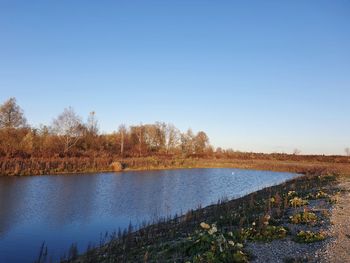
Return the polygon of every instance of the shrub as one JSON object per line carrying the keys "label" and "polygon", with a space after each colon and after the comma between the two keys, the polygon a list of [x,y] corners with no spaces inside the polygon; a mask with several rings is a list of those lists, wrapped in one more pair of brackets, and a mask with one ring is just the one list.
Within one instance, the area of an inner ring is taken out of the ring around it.
{"label": "shrub", "polygon": [[123,164],[121,162],[115,161],[117,162],[113,162],[111,165],[111,166],[113,170],[113,171],[118,172],[122,171],[123,169]]}

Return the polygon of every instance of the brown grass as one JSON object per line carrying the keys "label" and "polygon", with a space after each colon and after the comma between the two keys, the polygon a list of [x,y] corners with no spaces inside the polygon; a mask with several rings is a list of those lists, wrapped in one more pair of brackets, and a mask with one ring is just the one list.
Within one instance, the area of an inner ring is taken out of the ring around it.
{"label": "brown grass", "polygon": [[19,175],[23,176],[28,175],[58,174],[71,173],[114,171],[113,163],[119,162],[124,170],[148,170],[169,169],[192,168],[232,168],[265,170],[299,173],[311,173],[316,170],[329,170],[346,175],[350,175],[350,165],[345,158],[341,162],[337,162],[333,156],[327,157],[323,156],[319,161],[317,158],[309,158],[306,156],[303,160],[300,156],[298,160],[294,160],[295,156],[291,155],[290,161],[284,157],[279,159],[273,158],[256,159],[246,155],[247,159],[241,158],[227,158],[223,159],[211,158],[189,158],[167,157],[153,157],[131,158],[121,159],[109,157],[94,157],[38,158],[0,158],[0,175]]}

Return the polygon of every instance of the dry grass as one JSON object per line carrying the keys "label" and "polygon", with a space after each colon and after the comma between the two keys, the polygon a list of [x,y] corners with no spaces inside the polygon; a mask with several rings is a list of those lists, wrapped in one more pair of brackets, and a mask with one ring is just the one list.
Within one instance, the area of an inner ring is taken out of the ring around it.
{"label": "dry grass", "polygon": [[193,168],[232,168],[264,170],[299,173],[312,173],[316,171],[325,170],[340,173],[345,176],[350,176],[350,158],[344,157],[338,159],[333,156],[320,156],[323,158],[314,158],[299,156],[297,161],[295,156],[291,155],[281,156],[284,158],[272,158],[271,155],[263,155],[258,158],[255,155],[251,156],[247,154],[244,159],[242,156],[223,159],[209,158],[190,158],[168,157],[153,157],[131,158],[121,159],[108,156],[104,157],[95,157],[47,158],[33,158],[29,159],[17,158],[0,158],[0,175],[34,175],[51,174],[74,173],[90,172],[109,171],[114,171],[112,163],[120,162],[125,170],[149,170],[170,169]]}

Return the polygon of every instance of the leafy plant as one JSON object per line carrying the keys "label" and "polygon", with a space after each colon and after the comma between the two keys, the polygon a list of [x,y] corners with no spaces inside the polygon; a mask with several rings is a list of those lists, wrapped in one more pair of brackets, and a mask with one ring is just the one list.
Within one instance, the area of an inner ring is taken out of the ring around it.
{"label": "leafy plant", "polygon": [[298,196],[297,195],[296,191],[288,191],[287,196],[291,198]]}
{"label": "leafy plant", "polygon": [[257,227],[254,221],[251,228],[242,229],[241,234],[242,238],[255,241],[271,241],[275,239],[280,239],[285,237],[287,233],[287,230],[282,226],[275,226],[269,225],[270,216],[269,215],[265,215],[261,220],[260,225],[258,226]]}
{"label": "leafy plant", "polygon": [[294,198],[290,200],[290,205],[293,207],[298,207],[303,206],[305,205],[309,203],[307,201],[302,199],[303,198],[295,197]]}
{"label": "leafy plant", "polygon": [[297,235],[295,239],[297,242],[302,243],[311,243],[321,241],[325,239],[326,237],[326,235],[322,232],[303,231],[300,231]]}
{"label": "leafy plant", "polygon": [[219,231],[215,224],[210,225],[203,222],[199,225],[201,226],[201,230],[195,232],[194,236],[190,237],[186,245],[188,255],[192,256],[191,260],[194,263],[200,263],[204,262],[208,263],[231,262],[248,262],[248,257],[243,251],[243,244],[238,242],[234,240],[234,236],[232,232],[226,234]]}
{"label": "leafy plant", "polygon": [[331,204],[335,204],[339,201],[339,197],[340,196],[337,195],[333,196],[329,198],[328,199],[327,201]]}
{"label": "leafy plant", "polygon": [[309,193],[306,197],[306,199],[319,199],[330,198],[329,194],[325,193],[325,192],[321,190],[315,193]]}
{"label": "leafy plant", "polygon": [[260,229],[252,228],[254,227],[243,229],[241,232],[242,237],[243,237],[249,240],[258,241],[271,241],[275,239],[280,239],[285,238],[287,234],[287,230],[282,226],[270,226],[270,225]]}
{"label": "leafy plant", "polygon": [[317,199],[328,198],[329,196],[329,195],[321,190],[320,191],[316,193],[315,198]]}
{"label": "leafy plant", "polygon": [[311,212],[306,211],[304,212],[299,213],[292,215],[294,216],[290,216],[290,219],[291,223],[296,224],[303,224],[316,223],[318,219],[318,218],[316,214]]}

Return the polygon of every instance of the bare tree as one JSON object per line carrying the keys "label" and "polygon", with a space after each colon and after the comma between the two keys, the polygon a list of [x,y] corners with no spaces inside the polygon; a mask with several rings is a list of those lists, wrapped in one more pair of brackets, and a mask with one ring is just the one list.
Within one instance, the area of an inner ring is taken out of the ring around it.
{"label": "bare tree", "polygon": [[132,142],[133,140],[133,145],[135,148],[135,152],[139,152],[138,153],[139,158],[142,154],[142,150],[144,142],[145,132],[145,126],[141,123],[140,125],[136,126],[131,126],[130,129],[130,135]]}
{"label": "bare tree", "polygon": [[345,147],[345,152],[347,156],[350,156],[350,149],[348,146],[346,149]]}
{"label": "bare tree", "polygon": [[297,155],[301,154],[301,150],[296,148],[293,150],[293,155]]}
{"label": "bare tree", "polygon": [[58,135],[62,142],[64,146],[64,152],[67,153],[78,141],[81,137],[83,132],[83,126],[81,118],[74,112],[73,108],[69,107],[69,108],[64,109],[63,113],[60,114],[53,122],[53,131]]}
{"label": "bare tree", "polygon": [[98,135],[99,129],[95,111],[93,111],[89,114],[86,126],[88,133],[95,136],[96,135]]}
{"label": "bare tree", "polygon": [[24,118],[23,110],[17,105],[16,100],[16,99],[12,97],[3,103],[0,107],[0,128],[18,128],[25,127],[27,124],[25,116]]}
{"label": "bare tree", "polygon": [[175,148],[178,146],[180,139],[180,131],[172,124],[168,124],[165,129],[165,137],[166,153],[168,154],[170,150]]}
{"label": "bare tree", "polygon": [[144,127],[142,123],[141,123],[137,130],[137,133],[136,134],[138,138],[139,142],[139,157],[141,157],[142,153],[142,143],[143,133]]}
{"label": "bare tree", "polygon": [[123,123],[122,125],[120,125],[118,130],[120,137],[120,153],[123,158],[124,155],[124,150],[125,138],[127,131],[126,127]]}
{"label": "bare tree", "polygon": [[181,149],[184,154],[189,155],[193,154],[195,153],[194,146],[194,139],[195,137],[191,129],[188,129],[186,133],[182,133],[181,136]]}
{"label": "bare tree", "polygon": [[165,132],[166,123],[157,122],[154,124],[149,124],[143,125],[144,130],[143,128],[144,133],[143,135],[144,143],[147,147],[149,152],[163,152],[165,148]]}

